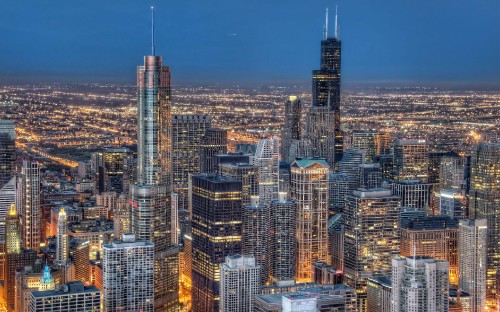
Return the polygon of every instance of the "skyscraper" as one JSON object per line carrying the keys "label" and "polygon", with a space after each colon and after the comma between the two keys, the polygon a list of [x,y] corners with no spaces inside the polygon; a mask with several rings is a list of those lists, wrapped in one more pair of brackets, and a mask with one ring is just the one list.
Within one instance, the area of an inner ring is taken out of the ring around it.
{"label": "skyscraper", "polygon": [[297,159],[291,166],[291,198],[297,202],[297,212],[296,235],[297,239],[296,260],[296,280],[299,282],[308,282],[312,281],[312,274],[311,270],[312,264],[316,261],[330,262],[328,246],[328,193],[329,167],[325,160],[316,158],[308,158],[304,159]]}
{"label": "skyscraper", "polygon": [[105,174],[109,182],[104,189],[107,191],[113,191],[120,195],[123,191],[123,181],[125,166],[125,160],[130,152],[129,148],[115,148],[113,149],[106,149],[103,154],[104,160],[104,164]]}
{"label": "skyscraper", "polygon": [[10,210],[6,217],[5,230],[5,236],[6,238],[5,243],[6,253],[19,253],[21,250],[21,235],[20,237],[21,229],[20,220],[14,204],[11,204]]}
{"label": "skyscraper", "polygon": [[440,214],[449,216],[453,218],[462,219],[468,217],[467,204],[467,200],[465,195],[463,191],[456,189],[449,190],[441,190],[439,198],[440,200]]}
{"label": "skyscraper", "polygon": [[[172,168],[171,158],[172,136],[170,72],[168,66],[162,66],[162,56],[155,56],[154,37],[154,23],[152,23],[152,55],[144,56],[144,65],[137,68],[138,122],[138,158],[137,179],[138,183],[130,187],[130,205],[132,212],[132,227],[137,239],[154,243],[154,279],[154,299],[155,311],[178,311],[178,247],[171,244],[171,188]],[[154,12],[152,7],[152,16],[154,22]]]}
{"label": "skyscraper", "polygon": [[258,196],[259,192],[259,169],[257,166],[246,163],[224,163],[219,165],[219,171],[220,175],[224,176],[238,180],[242,182],[242,204],[245,206],[250,204],[251,198],[253,196]]}
{"label": "skyscraper", "polygon": [[242,254],[252,254],[256,265],[260,266],[259,285],[265,285],[268,279],[269,273],[269,264],[270,242],[269,238],[270,226],[270,210],[269,203],[263,204],[259,204],[259,196],[253,196],[250,205],[243,206],[242,219]]}
{"label": "skyscraper", "polygon": [[22,239],[25,248],[37,251],[40,249],[41,222],[40,191],[40,173],[38,163],[27,160],[23,160],[22,171],[20,183],[20,188],[18,189],[20,202],[20,210],[22,218]]}
{"label": "skyscraper", "polygon": [[389,149],[389,142],[390,138],[388,133],[380,132],[376,130],[354,130],[351,135],[351,148],[360,148],[365,150],[365,162],[370,163],[375,162],[379,156],[387,153]]}
{"label": "skyscraper", "polygon": [[439,169],[439,190],[454,189],[465,189],[466,179],[465,175],[466,159],[457,155],[455,156],[445,156],[441,158]]}
{"label": "skyscraper", "polygon": [[358,297],[358,311],[365,312],[367,308],[367,278],[379,275],[389,275],[391,270],[391,259],[399,254],[400,242],[398,230],[400,205],[400,199],[388,190],[382,189],[359,189],[346,197],[346,204],[343,216],[344,224],[344,280],[346,284],[356,290]]}
{"label": "skyscraper", "polygon": [[311,140],[314,156],[325,158],[328,165],[332,168],[336,167],[334,163],[341,160],[343,149],[343,135],[340,128],[340,105],[341,100],[340,96],[341,70],[341,44],[337,24],[337,14],[336,18],[334,38],[328,35],[328,10],[324,37],[321,43],[321,53],[320,70],[313,70],[312,93],[312,105],[307,115],[306,126],[306,137]]}
{"label": "skyscraper", "polygon": [[219,312],[220,286],[220,263],[223,263],[226,256],[241,254],[242,217],[241,192],[242,186],[241,182],[233,179],[213,174],[201,174],[192,176],[192,261],[192,312]]}
{"label": "skyscraper", "polygon": [[301,136],[301,117],[302,113],[301,108],[301,100],[296,96],[290,96],[288,100],[285,103],[285,119],[281,137],[282,141],[281,150],[281,159],[289,163],[294,162],[290,157],[290,151],[291,145],[293,140],[300,140]]}
{"label": "skyscraper", "polygon": [[412,179],[418,179],[427,184],[429,174],[428,170],[429,164],[429,146],[425,140],[398,140],[394,147],[394,179],[397,181]]}
{"label": "skyscraper", "polygon": [[279,137],[274,137],[271,139],[261,139],[258,144],[255,156],[250,156],[250,163],[258,167],[259,176],[258,193],[261,201],[269,201],[278,199],[279,183]]}
{"label": "skyscraper", "polygon": [[13,176],[9,181],[0,188],[0,240],[5,240],[5,220],[8,213],[12,204],[16,204],[16,199],[17,177]]}
{"label": "skyscraper", "polygon": [[365,160],[366,151],[360,148],[350,148],[345,151],[341,160],[338,165],[340,173],[344,173],[348,175],[348,179],[349,183],[348,182],[350,192],[357,189],[359,186],[359,165],[364,164]]}
{"label": "skyscraper", "polygon": [[66,265],[68,260],[69,254],[69,242],[68,233],[67,220],[67,216],[63,208],[60,209],[57,227],[56,246],[56,263],[62,266]]}
{"label": "skyscraper", "polygon": [[470,217],[478,219],[483,218],[487,219],[488,233],[487,268],[487,298],[491,301],[498,292],[495,280],[496,272],[500,265],[500,244],[497,244],[500,240],[500,202],[500,143],[479,143],[472,154],[471,167],[471,189],[469,193],[469,205]]}
{"label": "skyscraper", "polygon": [[401,207],[412,207],[424,211],[430,215],[431,210],[430,207],[430,202],[431,184],[427,183],[423,183],[419,180],[401,180],[391,185],[393,194],[399,196],[401,199]]}
{"label": "skyscraper", "polygon": [[392,297],[391,312],[402,312],[423,311],[444,312],[448,311],[449,304],[448,299],[449,288],[448,275],[448,261],[436,260],[430,257],[425,257],[417,256],[409,258],[396,258],[392,260]]}
{"label": "skyscraper", "polygon": [[271,201],[270,212],[271,212],[270,223],[270,272],[270,276],[272,281],[293,280],[296,274],[296,261],[295,257],[296,243],[296,221],[297,209],[296,202],[287,198],[287,193],[280,192],[278,201]]}
{"label": "skyscraper", "polygon": [[259,280],[260,270],[260,266],[256,263],[255,258],[251,255],[236,255],[232,256],[227,256],[224,263],[220,264],[220,273],[221,277],[220,284],[220,312],[254,312],[254,296],[259,294],[260,284]]}
{"label": "skyscraper", "polygon": [[218,128],[210,128],[205,131],[205,134],[201,140],[200,147],[200,172],[216,172],[218,169],[215,164],[214,156],[220,154],[227,154],[227,130],[222,129]]}
{"label": "skyscraper", "polygon": [[471,294],[471,303],[470,312],[481,312],[485,311],[486,303],[486,267],[487,263],[486,259],[487,243],[487,219],[479,219],[477,220],[461,220],[459,226],[459,285],[460,289]]}
{"label": "skyscraper", "polygon": [[0,120],[0,189],[8,182],[16,172],[16,158],[15,135],[15,127],[14,123],[10,120]]}
{"label": "skyscraper", "polygon": [[136,239],[134,234],[124,234],[122,240],[116,240],[110,243],[104,245],[103,250],[102,273],[103,286],[102,301],[103,311],[154,311],[154,245],[149,242],[140,241]]}
{"label": "skyscraper", "polygon": [[211,117],[207,115],[172,115],[172,149],[171,153],[172,161],[172,171],[173,191],[178,194],[178,208],[184,210],[188,210],[188,189],[189,175],[200,173],[200,143],[205,135],[205,131],[211,127]]}

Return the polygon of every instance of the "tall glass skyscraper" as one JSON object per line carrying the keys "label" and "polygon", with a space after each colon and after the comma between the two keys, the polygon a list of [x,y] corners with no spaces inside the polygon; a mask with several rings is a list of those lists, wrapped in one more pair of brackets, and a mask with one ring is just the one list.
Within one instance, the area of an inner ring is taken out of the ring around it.
{"label": "tall glass skyscraper", "polygon": [[15,136],[15,127],[13,122],[9,120],[0,120],[0,189],[7,183],[9,182],[12,177],[15,173],[16,169],[16,159]]}
{"label": "tall glass skyscraper", "polygon": [[343,135],[340,129],[340,95],[341,61],[341,42],[338,35],[337,21],[336,21],[334,37],[329,37],[328,32],[328,11],[324,38],[321,42],[321,48],[320,69],[313,71],[312,92],[312,105],[307,116],[307,126],[306,130],[308,139],[311,140],[314,156],[325,158],[332,169],[336,161],[340,161],[343,151]]}

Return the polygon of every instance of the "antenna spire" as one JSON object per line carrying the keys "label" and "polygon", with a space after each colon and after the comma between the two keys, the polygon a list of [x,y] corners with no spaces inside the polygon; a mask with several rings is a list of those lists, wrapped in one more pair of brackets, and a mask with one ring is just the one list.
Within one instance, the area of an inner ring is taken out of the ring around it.
{"label": "antenna spire", "polygon": [[326,15],[325,30],[325,38],[324,38],[325,40],[328,39],[328,19],[329,15],[328,12],[328,8],[326,8]]}
{"label": "antenna spire", "polygon": [[155,49],[154,34],[154,6],[151,6],[151,10],[152,26],[151,24],[152,30],[152,54],[154,57],[155,53]]}
{"label": "antenna spire", "polygon": [[338,5],[336,5],[335,23],[335,39],[339,40],[338,24]]}

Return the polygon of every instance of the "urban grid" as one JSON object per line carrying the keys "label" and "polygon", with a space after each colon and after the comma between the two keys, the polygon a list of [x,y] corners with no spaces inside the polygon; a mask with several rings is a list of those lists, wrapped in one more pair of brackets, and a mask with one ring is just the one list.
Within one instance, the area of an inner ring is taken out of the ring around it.
{"label": "urban grid", "polygon": [[322,40],[318,42],[319,64],[312,71],[312,86],[273,85],[262,88],[172,85],[176,74],[155,50],[155,9],[151,6],[152,48],[136,70],[136,85],[105,83],[62,83],[2,84],[0,90],[0,310],[22,312],[48,311],[159,312],[475,312],[500,311],[500,93],[485,91],[456,91],[427,87],[371,87],[343,91],[341,80],[342,44],[350,40],[340,36],[337,11],[328,27],[328,10]]}

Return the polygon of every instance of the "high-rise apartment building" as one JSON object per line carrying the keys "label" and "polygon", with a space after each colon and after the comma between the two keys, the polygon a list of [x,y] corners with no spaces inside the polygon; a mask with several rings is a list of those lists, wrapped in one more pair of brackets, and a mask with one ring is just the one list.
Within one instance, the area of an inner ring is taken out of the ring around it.
{"label": "high-rise apartment building", "polygon": [[100,290],[94,286],[85,286],[81,281],[73,281],[62,285],[61,290],[51,290],[32,292],[30,302],[30,312],[56,312],[77,311],[100,312]]}
{"label": "high-rise apartment building", "polygon": [[201,140],[200,145],[200,172],[206,173],[215,172],[218,170],[215,161],[214,156],[220,154],[227,154],[227,130],[218,128],[210,128],[205,131],[205,134]]}
{"label": "high-rise apartment building", "polygon": [[423,311],[444,312],[448,311],[449,305],[448,292],[449,294],[448,269],[448,261],[436,260],[430,257],[425,257],[417,256],[409,258],[394,258],[392,261],[392,297],[391,312],[398,312]]}
{"label": "high-rise apartment building", "polygon": [[67,264],[69,256],[69,242],[68,233],[67,220],[67,216],[63,207],[59,212],[58,224],[57,224],[56,247],[56,264],[63,266]]}
{"label": "high-rise apartment building", "polygon": [[279,185],[279,137],[274,137],[271,139],[261,139],[258,144],[255,156],[250,156],[250,163],[254,165],[258,168],[258,174],[259,180],[258,188],[259,196],[261,201],[269,201],[278,199]]}
{"label": "high-rise apartment building", "polygon": [[461,220],[459,226],[459,286],[461,290],[471,294],[470,312],[481,312],[485,311],[486,303],[486,281],[487,259],[487,219],[478,219],[476,220]]}
{"label": "high-rise apartment building", "polygon": [[437,260],[445,260],[449,262],[450,283],[456,284],[458,275],[458,220],[444,216],[438,216],[420,217],[416,216],[406,222],[401,224],[400,231],[400,255],[405,257],[418,256],[427,256],[432,257]]}
{"label": "high-rise apartment building", "polygon": [[9,182],[16,172],[16,155],[15,138],[16,140],[15,131],[15,126],[12,120],[0,120],[0,189],[7,183]]}
{"label": "high-rise apartment building", "polygon": [[296,230],[297,245],[296,254],[296,280],[299,282],[308,282],[312,281],[311,265],[316,261],[330,262],[330,257],[328,247],[328,195],[329,191],[328,186],[330,168],[328,164],[324,159],[314,158],[307,158],[303,159],[297,159],[291,166],[291,198],[297,202]]}
{"label": "high-rise apartment building", "polygon": [[284,125],[282,131],[281,137],[282,141],[281,150],[281,159],[291,164],[295,158],[291,159],[290,154],[290,150],[293,140],[301,140],[301,124],[302,106],[300,98],[296,96],[290,96],[288,100],[285,103],[285,118]]}
{"label": "high-rise apartment building", "polygon": [[296,244],[296,223],[297,209],[296,202],[287,198],[287,193],[280,192],[278,201],[271,201],[270,206],[270,241],[269,247],[270,253],[270,276],[272,281],[293,280],[296,275],[296,260],[295,256]]}
{"label": "high-rise apartment building", "polygon": [[259,284],[264,285],[267,283],[269,275],[270,247],[270,208],[269,203],[264,204],[260,203],[258,196],[252,196],[250,205],[243,206],[242,217],[242,254],[252,254],[256,265],[260,266]]}
{"label": "high-rise apartment building", "polygon": [[154,245],[150,242],[136,240],[135,234],[124,234],[122,240],[116,240],[103,246],[102,274],[103,286],[102,293],[102,301],[103,311],[154,311]]}
{"label": "high-rise apartment building", "polygon": [[399,221],[400,201],[399,197],[392,195],[390,190],[380,189],[359,189],[346,197],[346,204],[343,216],[344,224],[344,280],[346,284],[356,290],[358,297],[358,311],[364,312],[367,308],[367,278],[379,275],[389,275],[391,270],[391,259],[399,254],[400,242],[398,230]]}
{"label": "high-rise apartment building", "polygon": [[211,129],[211,117],[207,115],[172,115],[172,151],[171,149],[173,191],[178,194],[178,208],[184,210],[188,210],[188,184],[190,175],[200,173],[200,145],[207,129]]}
{"label": "high-rise apartment building", "polygon": [[251,255],[236,255],[232,256],[227,256],[224,263],[220,264],[220,312],[231,312],[235,311],[242,312],[254,312],[254,296],[259,294],[260,284],[259,279],[261,267],[256,263],[255,258]]}
{"label": "high-rise apartment building", "polygon": [[116,209],[114,213],[113,219],[114,223],[114,238],[121,239],[122,234],[127,233],[131,233],[132,231],[130,220],[131,218],[131,213],[129,205],[127,198],[123,193],[118,197],[117,202]]}
{"label": "high-rise apartment building", "polygon": [[22,237],[24,248],[31,249],[37,251],[40,249],[41,221],[41,209],[40,172],[38,163],[27,160],[23,160],[22,171],[20,182],[20,186],[18,189],[18,200],[20,200],[20,213],[22,217]]}
{"label": "high-rise apartment building", "polygon": [[320,69],[313,71],[312,100],[312,104],[307,115],[306,126],[306,137],[311,141],[312,145],[313,156],[325,158],[327,163],[332,169],[336,167],[335,162],[340,161],[343,153],[343,134],[340,128],[340,105],[341,99],[340,95],[341,73],[341,42],[339,39],[337,25],[333,38],[328,35],[328,27],[326,27],[325,35],[321,43],[321,52]]}
{"label": "high-rise apartment building", "polygon": [[242,186],[241,182],[230,178],[211,174],[192,175],[192,304],[192,312],[219,312],[220,288],[220,263],[223,263],[226,256],[241,254],[242,216],[241,194]]}
{"label": "high-rise apartment building", "polygon": [[469,208],[470,218],[486,218],[488,227],[487,267],[487,297],[490,303],[499,292],[495,281],[498,268],[500,267],[500,244],[497,244],[500,240],[500,201],[500,143],[479,143],[472,154],[471,165],[471,188],[469,194]]}
{"label": "high-rise apartment building", "polygon": [[394,155],[393,166],[394,170],[393,174],[396,181],[418,179],[424,183],[428,183],[429,153],[429,146],[425,140],[398,140],[394,146]]}

